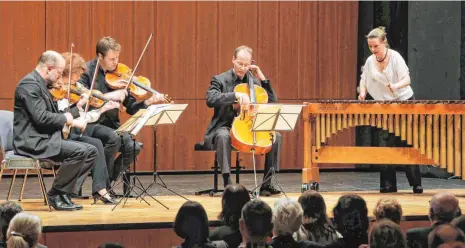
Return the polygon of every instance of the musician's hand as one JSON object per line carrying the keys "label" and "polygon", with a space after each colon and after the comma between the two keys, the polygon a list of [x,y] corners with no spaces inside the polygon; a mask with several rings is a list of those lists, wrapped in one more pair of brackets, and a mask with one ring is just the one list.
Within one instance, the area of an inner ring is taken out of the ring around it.
{"label": "musician's hand", "polygon": [[153,94],[149,99],[145,100],[145,102],[144,103],[149,106],[153,104],[155,104],[164,103],[165,99],[164,95],[162,94]]}
{"label": "musician's hand", "polygon": [[359,100],[361,101],[365,100],[366,96],[366,93],[365,92],[361,92],[358,97]]}
{"label": "musician's hand", "polygon": [[77,103],[76,105],[78,108],[78,109],[82,110],[84,105],[87,103],[89,96],[89,94],[87,93],[83,93],[82,95],[81,93],[80,99]]}
{"label": "musician's hand", "polygon": [[250,103],[250,99],[248,95],[244,93],[237,92],[235,93],[236,97],[237,101],[238,101],[239,105],[246,105]]}
{"label": "musician's hand", "polygon": [[251,70],[255,77],[256,77],[260,80],[262,81],[267,79],[266,78],[259,67],[256,65],[252,65],[248,68]]}
{"label": "musician's hand", "polygon": [[65,116],[67,121],[66,122],[67,125],[71,125],[74,118],[73,117],[71,113],[68,112],[63,115]]}
{"label": "musician's hand", "polygon": [[396,84],[392,84],[388,82],[387,85],[387,87],[391,90],[389,91],[393,92],[398,89],[398,85]]}
{"label": "musician's hand", "polygon": [[83,118],[77,118],[72,121],[72,127],[73,127],[77,128],[81,130],[81,132],[85,130],[87,123]]}
{"label": "musician's hand", "polygon": [[109,110],[114,109],[118,109],[120,108],[120,104],[118,102],[112,101],[110,101],[106,103],[101,107],[100,112],[101,113],[103,113]]}
{"label": "musician's hand", "polygon": [[107,99],[113,101],[123,102],[127,96],[128,95],[128,91],[124,89],[119,89],[121,90],[116,90],[111,92],[105,93],[104,96]]}

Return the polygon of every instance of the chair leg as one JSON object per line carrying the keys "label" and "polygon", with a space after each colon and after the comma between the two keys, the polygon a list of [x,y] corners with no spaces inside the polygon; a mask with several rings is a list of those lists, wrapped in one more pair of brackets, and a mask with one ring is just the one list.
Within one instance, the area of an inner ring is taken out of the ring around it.
{"label": "chair leg", "polygon": [[215,151],[214,171],[214,184],[213,188],[214,192],[217,192],[218,190],[218,163],[217,154]]}
{"label": "chair leg", "polygon": [[23,197],[24,189],[26,184],[28,173],[28,169],[26,169],[24,176],[24,177],[21,189],[20,194],[18,201],[22,201]]}
{"label": "chair leg", "polygon": [[45,204],[48,206],[50,213],[52,210],[52,209],[49,203],[48,199],[46,195],[47,191],[46,193],[46,187],[44,181],[42,172],[40,166],[38,170],[39,179],[41,186],[43,194],[45,200]]}
{"label": "chair leg", "polygon": [[236,184],[239,184],[240,178],[240,172],[241,168],[239,156],[239,152],[236,152]]}
{"label": "chair leg", "polygon": [[0,173],[0,184],[2,179],[4,167],[4,163],[1,164]]}
{"label": "chair leg", "polygon": [[16,177],[17,173],[17,169],[14,169],[14,172],[12,180],[10,184],[9,191],[8,190],[7,200],[9,201],[13,187]]}
{"label": "chair leg", "polygon": [[41,178],[39,172],[37,172],[37,175],[39,182],[40,189],[41,191],[44,204],[46,204],[46,194],[45,196],[43,186],[41,182]]}

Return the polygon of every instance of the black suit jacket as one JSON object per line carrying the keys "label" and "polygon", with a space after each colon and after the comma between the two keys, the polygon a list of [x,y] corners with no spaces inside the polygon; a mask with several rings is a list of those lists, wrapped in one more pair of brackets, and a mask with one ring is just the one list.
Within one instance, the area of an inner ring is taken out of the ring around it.
{"label": "black suit jacket", "polygon": [[[54,102],[44,80],[37,71],[34,70],[19,81],[15,92],[14,107],[13,140],[13,146],[16,153],[22,155],[34,158],[48,158],[59,154],[61,149],[62,129],[66,122],[66,118],[63,114],[59,112],[56,102]],[[72,108],[71,112],[75,118],[79,116],[77,108]]]}
{"label": "black suit jacket", "polygon": [[[206,100],[207,106],[214,109],[214,114],[206,131],[205,138],[205,145],[210,146],[213,142],[216,130],[221,127],[230,126],[235,116],[235,112],[232,105],[236,100],[234,88],[237,84],[237,77],[232,69],[227,71],[213,77],[206,95]],[[253,83],[264,88],[268,95],[268,102],[273,103],[278,101],[277,97],[273,89],[269,80],[259,81],[256,77],[252,76]],[[244,82],[248,82],[247,76]]]}
{"label": "black suit jacket", "polygon": [[406,233],[407,244],[409,248],[428,248],[428,234],[438,226],[445,223],[439,222],[435,222],[432,226],[426,227],[409,229]]}
{"label": "black suit jacket", "polygon": [[212,241],[222,240],[226,242],[227,243],[229,247],[237,247],[241,244],[242,240],[242,236],[239,229],[238,229],[225,225],[218,227],[210,231],[209,238]]}

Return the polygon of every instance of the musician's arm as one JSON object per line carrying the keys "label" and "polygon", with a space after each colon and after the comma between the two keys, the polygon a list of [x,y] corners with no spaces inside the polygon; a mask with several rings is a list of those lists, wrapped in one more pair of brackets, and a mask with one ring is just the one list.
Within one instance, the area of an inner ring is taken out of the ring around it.
{"label": "musician's arm", "polygon": [[55,113],[48,110],[45,101],[40,93],[41,89],[37,85],[33,84],[27,84],[27,89],[24,84],[17,86],[16,93],[16,98],[20,99],[24,103],[24,107],[31,117],[34,124],[41,126],[52,126],[58,128],[62,128],[67,121],[66,115],[59,113]]}
{"label": "musician's arm", "polygon": [[211,108],[218,107],[224,105],[230,105],[235,103],[237,99],[236,98],[236,94],[237,93],[233,92],[222,93],[222,85],[216,77],[212,77],[211,84],[207,92],[206,96],[206,100],[207,106]]}
{"label": "musician's arm", "polygon": [[138,102],[136,100],[133,96],[129,95],[125,98],[125,99],[122,104],[126,107],[126,111],[129,115],[133,115],[139,111],[140,109],[144,109],[148,108],[148,104],[147,106],[144,101]]}
{"label": "musician's arm", "polygon": [[400,81],[393,84],[394,88],[397,89],[403,88],[408,86],[410,83],[409,69],[404,60],[400,54],[396,54],[392,57],[395,61],[395,64],[394,62],[396,72]]}
{"label": "musician's arm", "polygon": [[262,80],[260,84],[266,91],[268,95],[268,103],[274,103],[278,102],[278,99],[274,90],[271,84],[270,80],[264,79],[266,80]]}

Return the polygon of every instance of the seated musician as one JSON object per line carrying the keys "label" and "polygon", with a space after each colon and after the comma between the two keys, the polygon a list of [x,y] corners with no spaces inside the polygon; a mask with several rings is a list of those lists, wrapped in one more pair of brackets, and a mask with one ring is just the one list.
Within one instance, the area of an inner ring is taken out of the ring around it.
{"label": "seated musician", "polygon": [[14,106],[13,147],[17,154],[38,159],[48,159],[62,162],[59,170],[51,188],[47,194],[50,205],[57,210],[77,210],[82,209],[81,205],[76,204],[71,201],[70,194],[77,194],[76,187],[77,183],[85,180],[89,172],[93,168],[97,154],[97,149],[89,144],[62,139],[62,130],[65,124],[70,125],[75,128],[81,129],[85,128],[85,121],[73,118],[79,116],[76,108],[71,109],[71,113],[60,113],[56,104],[53,100],[48,88],[63,78],[62,74],[65,67],[65,60],[60,54],[54,51],[46,51],[40,56],[36,69],[20,80],[15,92]]}
{"label": "seated musician", "polygon": [[[110,37],[104,37],[96,44],[96,54],[98,58],[86,63],[88,70],[81,76],[80,81],[85,87],[90,88],[95,70],[98,69],[94,89],[98,90],[111,100],[122,101],[122,105],[126,107],[126,112],[131,115],[136,113],[140,109],[146,108],[150,105],[163,102],[164,96],[160,94],[154,95],[151,98],[141,102],[136,102],[135,98],[129,94],[127,90],[121,89],[117,90],[110,88],[106,81],[105,77],[106,73],[117,69],[121,47],[116,40]],[[119,109],[112,109],[101,115],[98,123],[101,125],[95,125],[85,130],[85,135],[101,139],[114,139],[117,135],[114,130],[120,128]],[[122,134],[121,146],[119,150],[122,153],[115,159],[113,172],[109,174],[111,182],[116,180],[119,174],[128,168],[140,151],[140,147],[136,144],[136,154],[134,154],[134,143],[129,134]],[[97,60],[99,60],[99,68],[96,68]]]}
{"label": "seated musician", "polygon": [[[108,139],[101,140],[95,137],[91,137],[84,135],[81,136],[81,131],[77,129],[71,129],[71,133],[69,135],[69,139],[87,143],[95,146],[98,151],[95,167],[91,170],[92,180],[92,193],[95,203],[98,199],[107,204],[115,204],[116,202],[106,190],[110,188],[109,171],[113,171],[113,168],[108,166],[109,163],[113,163],[116,154],[120,147],[120,139],[116,137],[114,140]],[[77,90],[81,87],[77,81],[80,77],[81,74],[85,72],[86,68],[85,60],[75,52],[72,57],[71,73],[70,70],[71,53],[64,53],[61,55],[65,58],[66,66],[63,72],[63,81],[65,81],[64,85],[58,85],[67,91],[69,77],[71,80],[71,84],[75,84]],[[76,103],[76,107],[80,110],[80,118],[86,118],[87,125],[86,129],[98,124],[92,123],[98,120],[101,114],[111,109],[119,108],[119,103],[111,101],[104,103],[102,107],[85,113],[83,106],[86,104],[89,93],[83,93],[80,100]],[[58,102],[59,109],[64,109],[68,107],[68,99],[64,98]],[[83,181],[80,181],[77,185],[78,189],[82,188]]]}
{"label": "seated musician", "polygon": [[[263,73],[257,65],[252,65],[252,49],[246,46],[241,46],[235,49],[232,59],[233,67],[227,71],[213,77],[209,88],[206,95],[206,100],[207,106],[214,109],[214,114],[205,134],[205,145],[211,147],[215,147],[217,153],[219,166],[221,167],[225,187],[231,183],[230,175],[231,147],[230,129],[233,121],[238,109],[236,103],[242,104],[246,104],[250,103],[249,95],[242,93],[234,92],[234,87],[241,83],[248,83],[248,78],[251,73],[247,73],[250,69],[253,73],[252,78],[255,84],[260,85],[265,89],[268,94],[269,102],[277,102],[277,97],[272,87],[270,80],[267,80]],[[271,176],[268,172],[273,166],[277,171],[279,168],[279,161],[282,137],[277,131],[276,138],[272,146],[271,151],[266,154],[265,162],[264,181],[268,178],[266,175]],[[271,185],[271,180],[267,180],[262,186],[260,190],[260,195],[265,196],[282,193]]]}
{"label": "seated musician", "polygon": [[[367,40],[370,50],[373,54],[366,61],[361,76],[359,100],[365,100],[367,92],[376,100],[414,100],[414,93],[410,85],[410,81],[409,70],[402,56],[397,52],[388,48],[386,34],[383,27],[379,27],[372,30],[367,36]],[[380,181],[380,193],[397,192],[396,177],[395,168],[391,165],[381,166]],[[413,193],[422,193],[421,178],[419,166],[405,166],[405,170],[409,183],[413,188]],[[406,146],[400,139],[390,132],[387,136],[386,132],[375,128],[375,135],[381,142],[385,141],[388,146]]]}

